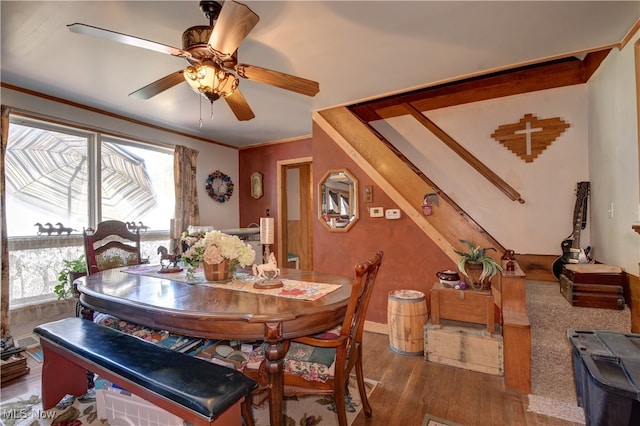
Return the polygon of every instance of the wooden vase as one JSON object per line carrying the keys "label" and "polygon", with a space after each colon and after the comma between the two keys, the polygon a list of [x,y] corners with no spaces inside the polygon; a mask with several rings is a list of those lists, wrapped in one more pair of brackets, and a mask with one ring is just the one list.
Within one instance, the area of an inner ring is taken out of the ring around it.
{"label": "wooden vase", "polygon": [[468,277],[468,286],[475,290],[489,290],[491,287],[491,277],[485,277],[481,282],[479,278],[482,273],[483,269],[483,264],[480,262],[467,261],[465,265],[465,271]]}
{"label": "wooden vase", "polygon": [[205,262],[203,263],[204,274],[207,281],[220,281],[225,280],[231,278],[231,272],[229,269],[228,259],[224,259],[223,261],[217,264],[213,264]]}

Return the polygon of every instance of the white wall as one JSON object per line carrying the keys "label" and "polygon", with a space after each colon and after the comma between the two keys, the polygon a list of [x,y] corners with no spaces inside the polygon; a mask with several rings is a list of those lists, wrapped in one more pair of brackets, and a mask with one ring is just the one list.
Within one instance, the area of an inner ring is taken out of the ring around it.
{"label": "white wall", "polygon": [[[239,219],[238,174],[238,150],[158,130],[97,113],[88,111],[71,106],[9,89],[2,88],[0,93],[2,104],[23,110],[94,128],[108,130],[123,137],[130,136],[172,147],[176,145],[184,145],[199,151],[197,166],[198,193],[201,224],[212,225],[222,229],[237,228]],[[205,182],[208,175],[218,169],[229,175],[236,186],[233,195],[230,200],[222,204],[215,201],[209,197],[205,189]]]}
{"label": "white wall", "polygon": [[[627,44],[623,50],[613,49],[588,83],[590,174],[592,189],[592,216],[593,223],[591,237],[592,243],[597,251],[597,258],[602,262],[621,266],[631,274],[638,275],[638,263],[640,259],[640,237],[631,228],[632,224],[640,224],[638,133],[636,93],[636,79],[640,77],[635,72],[634,44],[640,40],[640,35],[636,34],[632,41]],[[608,213],[613,204],[613,214]]]}
{"label": "white wall", "polygon": [[[491,235],[505,247],[524,254],[561,255],[560,242],[573,233],[573,214],[576,201],[576,182],[588,180],[587,90],[585,84],[519,95],[428,111],[425,115],[434,122],[510,185],[519,192],[525,203],[521,204],[511,200],[414,119],[406,116],[376,123],[376,128],[410,159],[429,178]],[[528,112],[541,119],[559,117],[571,126],[531,163],[527,163],[491,137],[497,126],[517,122]],[[586,229],[580,233],[582,247],[589,245],[589,221]]]}

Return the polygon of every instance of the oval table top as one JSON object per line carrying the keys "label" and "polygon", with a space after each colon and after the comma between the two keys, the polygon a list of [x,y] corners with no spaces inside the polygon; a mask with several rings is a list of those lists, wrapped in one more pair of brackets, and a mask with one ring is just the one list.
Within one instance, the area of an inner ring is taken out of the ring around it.
{"label": "oval table top", "polygon": [[160,276],[151,276],[124,272],[127,267],[104,271],[81,278],[76,281],[82,305],[95,311],[109,313],[119,318],[147,326],[194,337],[236,339],[245,340],[265,338],[265,324],[281,323],[282,338],[288,339],[323,331],[341,323],[350,297],[352,282],[350,278],[338,275],[291,269],[283,269],[277,279],[285,279],[316,283],[339,284],[339,288],[315,300],[304,300],[271,295],[268,291],[245,292],[225,287],[224,283],[187,283]]}

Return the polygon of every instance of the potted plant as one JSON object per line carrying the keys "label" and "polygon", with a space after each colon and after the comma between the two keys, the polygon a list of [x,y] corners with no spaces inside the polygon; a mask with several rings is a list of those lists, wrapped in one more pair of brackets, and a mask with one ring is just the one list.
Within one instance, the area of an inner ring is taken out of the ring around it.
{"label": "potted plant", "polygon": [[496,251],[495,248],[480,248],[480,246],[476,246],[468,240],[459,240],[468,246],[468,251],[464,252],[456,249],[453,250],[461,256],[457,263],[458,268],[463,275],[469,279],[471,287],[476,290],[486,290],[490,288],[491,278],[503,269],[493,258],[485,254],[488,250],[492,250]]}
{"label": "potted plant", "polygon": [[68,260],[68,259],[63,260],[63,268],[59,271],[58,278],[58,283],[54,288],[54,292],[58,297],[59,300],[69,298],[75,294],[75,289],[73,285],[73,281],[78,278],[86,275],[87,271],[87,265],[83,254],[80,258]]}

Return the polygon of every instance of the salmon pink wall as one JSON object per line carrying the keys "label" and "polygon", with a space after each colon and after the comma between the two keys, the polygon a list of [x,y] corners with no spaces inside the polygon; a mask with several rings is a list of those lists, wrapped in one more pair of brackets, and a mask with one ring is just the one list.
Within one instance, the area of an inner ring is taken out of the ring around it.
{"label": "salmon pink wall", "polygon": [[[238,185],[239,203],[239,227],[246,227],[252,223],[259,223],[260,217],[264,217],[268,208],[271,216],[277,219],[278,215],[277,196],[277,161],[311,156],[311,139],[307,138],[292,142],[280,143],[239,150],[239,181]],[[263,173],[263,189],[264,195],[257,200],[252,197],[250,191],[250,175],[257,171]],[[277,247],[277,235],[275,235],[276,243],[272,247]]]}
{"label": "salmon pink wall", "polygon": [[[358,202],[360,219],[346,232],[334,233],[329,231],[315,218],[313,228],[313,248],[314,270],[353,276],[355,264],[368,258],[379,250],[384,250],[384,257],[368,309],[367,320],[377,323],[387,323],[387,304],[389,292],[398,289],[410,289],[422,291],[428,297],[432,286],[437,280],[435,273],[444,269],[456,269],[455,264],[403,212],[399,220],[388,220],[384,218],[369,218],[368,207],[399,208],[391,200],[320,127],[314,124],[313,133],[313,171],[314,189],[317,188],[318,182],[329,169],[347,168],[358,181]],[[364,188],[367,184],[373,186],[373,202],[364,204]],[[318,206],[318,195],[316,190],[314,196],[314,206]]]}
{"label": "salmon pink wall", "polygon": [[[387,324],[387,304],[389,292],[398,289],[409,289],[423,291],[428,298],[431,287],[437,281],[435,273],[444,269],[456,269],[455,265],[404,213],[399,220],[389,220],[382,218],[369,218],[368,207],[399,208],[344,152],[320,127],[314,125],[312,139],[263,146],[240,150],[239,157],[240,226],[245,227],[251,223],[258,223],[260,217],[265,215],[266,209],[270,209],[271,216],[277,218],[277,161],[313,156],[313,168],[314,208],[318,205],[317,188],[318,182],[328,169],[347,168],[359,182],[358,200],[360,219],[345,233],[333,233],[328,231],[313,214],[313,269],[318,271],[353,276],[355,263],[367,259],[380,249],[384,251],[383,263],[378,276],[367,315],[367,320],[376,323]],[[264,196],[257,200],[250,196],[250,175],[256,171],[263,172]],[[373,203],[365,204],[363,194],[365,185],[373,186]]]}

